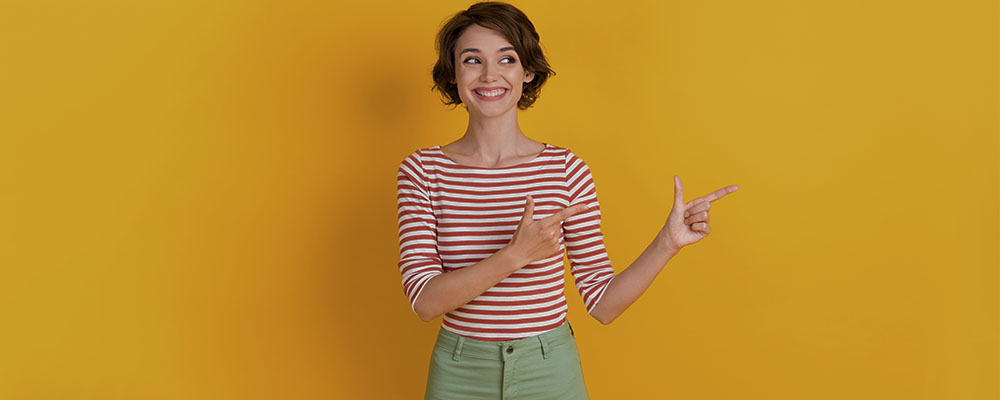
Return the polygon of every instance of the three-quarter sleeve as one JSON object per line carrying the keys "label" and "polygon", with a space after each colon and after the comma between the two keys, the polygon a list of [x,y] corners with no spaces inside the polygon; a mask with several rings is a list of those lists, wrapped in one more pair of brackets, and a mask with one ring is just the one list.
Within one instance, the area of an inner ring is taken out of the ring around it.
{"label": "three-quarter sleeve", "polygon": [[601,229],[601,215],[595,185],[589,169],[585,162],[567,149],[566,154],[566,180],[570,201],[569,206],[582,203],[588,204],[590,208],[567,218],[563,223],[565,243],[576,287],[589,313],[595,308],[611,281],[616,275],[607,253]]}
{"label": "three-quarter sleeve", "polygon": [[415,303],[425,285],[431,278],[444,272],[437,247],[437,226],[430,199],[426,177],[419,156],[416,151],[401,162],[397,176],[397,200],[400,258],[398,266],[402,277],[402,287],[411,304],[411,310],[415,312]]}

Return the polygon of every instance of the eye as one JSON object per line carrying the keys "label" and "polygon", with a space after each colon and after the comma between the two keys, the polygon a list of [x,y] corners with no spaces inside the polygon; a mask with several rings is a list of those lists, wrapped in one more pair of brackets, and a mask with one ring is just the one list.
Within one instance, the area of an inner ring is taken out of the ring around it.
{"label": "eye", "polygon": [[[512,57],[509,56],[505,57],[501,60],[508,59],[511,61],[506,64],[511,64],[516,62],[516,59]],[[470,61],[474,60],[478,62],[479,61],[478,58],[474,57],[469,57],[463,62],[467,63]]]}

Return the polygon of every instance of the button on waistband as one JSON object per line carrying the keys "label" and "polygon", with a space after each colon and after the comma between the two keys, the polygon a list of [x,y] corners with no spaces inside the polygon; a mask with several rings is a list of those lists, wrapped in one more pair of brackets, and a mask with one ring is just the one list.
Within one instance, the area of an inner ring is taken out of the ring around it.
{"label": "button on waistband", "polygon": [[513,347],[514,346],[508,346],[507,350],[506,348],[506,353],[508,354],[512,354],[514,350]]}

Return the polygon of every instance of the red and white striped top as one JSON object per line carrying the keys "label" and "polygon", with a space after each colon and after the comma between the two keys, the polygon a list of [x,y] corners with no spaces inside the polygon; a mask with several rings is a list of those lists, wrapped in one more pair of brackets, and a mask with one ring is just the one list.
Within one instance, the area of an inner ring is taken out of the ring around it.
{"label": "red and white striped top", "polygon": [[543,152],[531,161],[508,167],[488,168],[459,165],[446,156],[438,146],[420,149],[405,158],[398,169],[397,195],[400,259],[399,264],[404,292],[408,296],[412,309],[426,283],[434,276],[478,263],[509,243],[523,215],[527,195],[531,193],[534,203],[533,219],[542,219],[562,209],[580,203],[587,203],[591,207],[564,220],[561,238],[564,243],[558,252],[522,267],[465,305],[444,315],[443,328],[461,336],[486,341],[501,341],[525,338],[555,329],[564,322],[567,314],[563,254],[567,252],[576,286],[589,314],[594,309],[615,274],[606,251],[600,224],[600,210],[594,183],[586,163],[568,149],[546,143]]}

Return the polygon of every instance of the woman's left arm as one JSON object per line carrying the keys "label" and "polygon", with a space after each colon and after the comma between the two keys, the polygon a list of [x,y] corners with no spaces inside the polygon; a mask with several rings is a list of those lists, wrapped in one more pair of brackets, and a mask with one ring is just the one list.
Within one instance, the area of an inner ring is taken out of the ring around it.
{"label": "woman's left arm", "polygon": [[735,185],[727,186],[702,197],[697,198],[685,204],[683,200],[683,188],[679,177],[674,176],[674,203],[666,222],[654,239],[637,259],[610,282],[599,302],[592,310],[591,315],[604,324],[609,324],[619,316],[644,293],[669,260],[685,246],[698,242],[710,233],[708,211],[710,203],[740,188]]}

